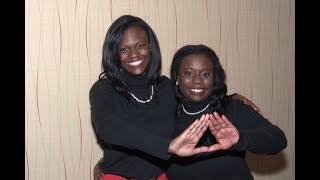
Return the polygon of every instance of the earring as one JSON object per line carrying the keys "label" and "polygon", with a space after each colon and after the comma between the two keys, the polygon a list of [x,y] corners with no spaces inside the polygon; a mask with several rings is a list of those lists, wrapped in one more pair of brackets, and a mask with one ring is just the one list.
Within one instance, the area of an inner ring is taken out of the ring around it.
{"label": "earring", "polygon": [[177,79],[175,84],[178,85],[179,84],[178,81]]}

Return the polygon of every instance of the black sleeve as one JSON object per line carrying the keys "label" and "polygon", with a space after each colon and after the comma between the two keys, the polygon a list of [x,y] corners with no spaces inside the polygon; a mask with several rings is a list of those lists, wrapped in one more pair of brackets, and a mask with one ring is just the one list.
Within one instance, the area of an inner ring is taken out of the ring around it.
{"label": "black sleeve", "polygon": [[228,96],[232,98],[234,97],[232,96],[239,95],[238,93],[234,93]]}
{"label": "black sleeve", "polygon": [[239,132],[240,137],[238,143],[231,149],[240,150],[244,150],[249,151],[253,153],[260,154],[275,154],[281,151],[287,147],[287,140],[284,132],[277,126],[273,124],[252,108],[251,106],[247,105],[240,101],[235,101],[234,106],[233,112],[233,116],[234,122],[231,122],[235,125]]}
{"label": "black sleeve", "polygon": [[93,86],[90,91],[89,96],[90,103],[91,107],[91,116],[95,129],[97,133],[103,140],[106,143],[117,145],[133,150],[139,150],[156,157],[163,159],[167,159],[171,156],[169,155],[168,150],[170,139],[152,133],[143,129],[143,127],[138,127],[133,123],[125,121],[113,113],[113,106],[116,100],[114,99],[115,95],[115,91],[111,87],[107,88],[98,83]]}

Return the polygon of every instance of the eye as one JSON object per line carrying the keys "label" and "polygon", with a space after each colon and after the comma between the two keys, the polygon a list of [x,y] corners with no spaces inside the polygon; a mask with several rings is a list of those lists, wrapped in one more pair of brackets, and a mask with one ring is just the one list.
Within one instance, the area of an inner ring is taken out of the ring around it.
{"label": "eye", "polygon": [[188,77],[192,76],[192,72],[188,71],[185,71],[184,74]]}
{"label": "eye", "polygon": [[137,45],[138,49],[141,49],[145,47],[145,44],[139,44]]}
{"label": "eye", "polygon": [[122,47],[121,49],[120,47],[120,52],[124,53],[128,51],[128,48]]}
{"label": "eye", "polygon": [[202,73],[202,77],[205,78],[209,77],[211,75],[207,72],[203,72],[205,73]]}

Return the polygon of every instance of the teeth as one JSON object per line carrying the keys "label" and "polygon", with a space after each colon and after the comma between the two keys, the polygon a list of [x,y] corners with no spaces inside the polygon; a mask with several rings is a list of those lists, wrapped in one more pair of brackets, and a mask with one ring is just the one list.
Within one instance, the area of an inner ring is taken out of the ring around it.
{"label": "teeth", "polygon": [[191,91],[196,92],[202,92],[204,90],[202,89],[191,89]]}
{"label": "teeth", "polygon": [[132,66],[137,66],[141,64],[142,62],[142,60],[140,60],[136,61],[127,63]]}

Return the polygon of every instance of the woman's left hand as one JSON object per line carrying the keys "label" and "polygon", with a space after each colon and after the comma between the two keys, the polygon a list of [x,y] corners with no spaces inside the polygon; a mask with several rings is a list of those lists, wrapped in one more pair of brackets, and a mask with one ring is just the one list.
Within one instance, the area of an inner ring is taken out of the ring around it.
{"label": "woman's left hand", "polygon": [[224,150],[228,149],[239,141],[239,133],[235,126],[223,115],[221,117],[217,112],[213,112],[215,113],[209,115],[209,126],[208,126],[211,132],[214,136],[217,141],[217,143],[209,147],[209,152],[211,152],[219,150]]}

